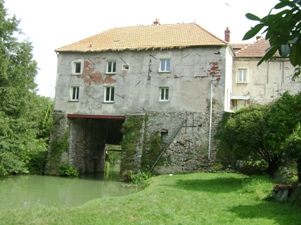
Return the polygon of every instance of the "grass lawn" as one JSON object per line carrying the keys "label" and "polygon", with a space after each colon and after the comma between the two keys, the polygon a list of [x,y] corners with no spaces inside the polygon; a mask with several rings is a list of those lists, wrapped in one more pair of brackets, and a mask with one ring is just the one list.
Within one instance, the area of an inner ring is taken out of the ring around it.
{"label": "grass lawn", "polygon": [[150,185],[142,191],[131,195],[115,198],[105,198],[97,199],[79,207],[71,208],[40,208],[22,209],[6,211],[0,211],[0,223],[5,225],[14,224],[19,225],[24,224],[28,225],[30,224],[85,225],[89,224],[94,225],[99,224],[114,225],[137,224],[168,225],[177,224],[190,225],[194,224],[203,225],[212,224],[216,225],[233,224],[245,225],[249,224],[256,225],[274,224],[285,225],[301,225],[301,208],[295,207],[289,204],[262,200],[267,194],[267,190],[271,190],[273,186],[272,182],[265,178],[259,178],[251,179],[237,174],[209,173],[190,173],[192,174],[166,175],[150,178]]}

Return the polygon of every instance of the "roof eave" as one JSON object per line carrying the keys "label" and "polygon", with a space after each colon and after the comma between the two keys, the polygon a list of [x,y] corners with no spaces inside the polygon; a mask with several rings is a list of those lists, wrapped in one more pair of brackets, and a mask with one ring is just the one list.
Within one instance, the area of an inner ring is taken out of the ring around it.
{"label": "roof eave", "polygon": [[99,52],[105,52],[112,51],[116,52],[121,51],[141,51],[154,50],[158,50],[179,49],[187,48],[204,47],[214,47],[221,46],[219,47],[226,46],[228,45],[226,43],[222,43],[220,44],[206,44],[200,45],[184,46],[163,46],[165,47],[155,46],[146,47],[130,48],[113,49],[109,49],[87,50],[70,50],[59,49],[55,49],[55,52],[60,53],[64,52],[65,53],[69,53],[73,52],[78,53]]}

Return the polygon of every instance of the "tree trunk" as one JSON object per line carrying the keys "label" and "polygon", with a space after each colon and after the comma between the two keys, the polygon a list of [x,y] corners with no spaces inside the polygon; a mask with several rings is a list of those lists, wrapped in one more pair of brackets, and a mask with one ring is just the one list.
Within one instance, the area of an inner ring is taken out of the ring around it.
{"label": "tree trunk", "polygon": [[266,172],[269,176],[274,177],[274,176],[278,170],[280,166],[279,160],[277,159],[278,160],[274,160],[270,161],[266,170]]}

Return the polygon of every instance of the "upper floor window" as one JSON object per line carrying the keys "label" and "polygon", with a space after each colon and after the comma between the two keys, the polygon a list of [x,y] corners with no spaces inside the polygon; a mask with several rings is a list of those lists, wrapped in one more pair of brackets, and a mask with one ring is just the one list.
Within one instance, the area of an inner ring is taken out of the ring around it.
{"label": "upper floor window", "polygon": [[238,69],[237,79],[237,83],[247,83],[247,69]]}
{"label": "upper floor window", "polygon": [[106,86],[104,90],[104,102],[114,102],[114,87],[112,86]]}
{"label": "upper floor window", "polygon": [[167,87],[160,87],[160,101],[168,101],[169,97],[169,88]]}
{"label": "upper floor window", "polygon": [[82,74],[83,68],[83,61],[81,60],[76,60],[72,62],[72,74],[77,75]]}
{"label": "upper floor window", "polygon": [[160,65],[159,72],[170,72],[170,59],[161,59],[160,61]]}
{"label": "upper floor window", "polygon": [[79,99],[79,87],[77,86],[73,86],[72,88],[71,86],[70,93],[70,101],[78,101]]}
{"label": "upper floor window", "polygon": [[108,60],[107,65],[106,73],[111,73],[112,74],[116,73],[116,61],[109,61]]}
{"label": "upper floor window", "polygon": [[128,64],[124,64],[122,67],[122,69],[127,71],[128,69],[129,71],[130,67]]}

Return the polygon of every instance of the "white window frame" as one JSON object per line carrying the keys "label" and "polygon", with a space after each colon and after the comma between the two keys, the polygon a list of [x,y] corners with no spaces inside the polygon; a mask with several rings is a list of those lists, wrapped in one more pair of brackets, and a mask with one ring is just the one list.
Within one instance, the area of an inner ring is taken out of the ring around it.
{"label": "white window frame", "polygon": [[109,74],[116,74],[117,70],[117,62],[114,60],[109,60],[111,61],[107,61],[106,73]]}
{"label": "white window frame", "polygon": [[[81,75],[83,71],[83,60],[76,60],[72,61],[72,75]],[[80,66],[79,71],[78,70],[78,65]]]}
{"label": "white window frame", "polygon": [[160,94],[159,101],[169,101],[169,96],[170,92],[169,91],[169,87],[160,87]]}
{"label": "white window frame", "polygon": [[248,83],[248,70],[245,68],[239,68],[237,72],[237,83],[241,83],[244,84]]}
{"label": "white window frame", "polygon": [[79,99],[80,87],[78,86],[71,86],[70,89],[70,101],[79,101]]}
{"label": "white window frame", "polygon": [[113,86],[105,86],[104,89],[104,102],[109,103],[114,103],[115,97],[115,87]]}
{"label": "white window frame", "polygon": [[163,58],[165,59],[160,59],[159,72],[170,72],[171,64],[171,60],[168,58]]}
{"label": "white window frame", "polygon": [[130,65],[128,64],[123,64],[122,69],[122,70],[127,71],[129,71],[130,67]]}

